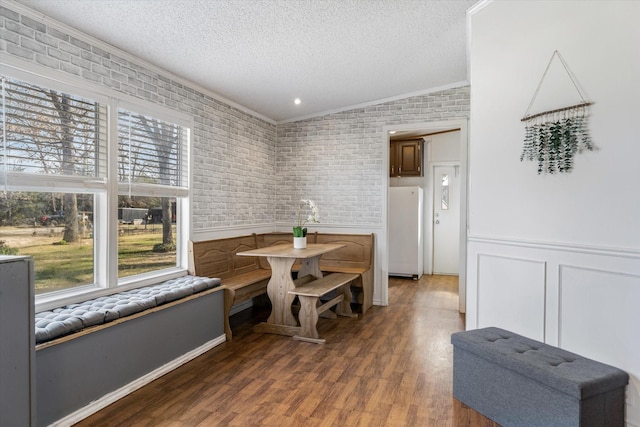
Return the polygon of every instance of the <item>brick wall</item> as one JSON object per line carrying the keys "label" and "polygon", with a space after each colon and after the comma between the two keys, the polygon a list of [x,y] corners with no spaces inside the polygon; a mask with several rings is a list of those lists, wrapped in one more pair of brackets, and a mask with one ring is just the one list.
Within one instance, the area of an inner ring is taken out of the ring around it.
{"label": "brick wall", "polygon": [[141,61],[136,61],[86,37],[79,38],[65,31],[65,27],[46,24],[8,8],[0,6],[0,57],[12,57],[24,61],[28,70],[32,64],[66,74],[71,78],[79,78],[92,83],[98,90],[105,89],[148,101],[194,117],[193,142],[193,231],[217,227],[274,223],[274,206],[275,181],[273,174],[276,159],[275,155],[276,125],[255,117],[175,80],[169,75],[154,70]]}
{"label": "brick wall", "polygon": [[379,227],[382,223],[384,174],[382,127],[388,125],[469,118],[469,87],[463,87],[342,112],[297,122],[275,125],[235,108],[148,66],[86,37],[76,37],[57,24],[44,24],[31,17],[0,6],[0,55],[6,55],[90,82],[96,86],[138,98],[193,116],[196,125],[193,131],[193,229],[195,233],[214,228],[269,225],[275,223],[291,223],[295,220],[297,203],[300,198],[310,198],[319,203],[322,225],[361,226]]}
{"label": "brick wall", "polygon": [[370,227],[382,227],[384,202],[383,198],[387,165],[383,165],[384,149],[383,126],[469,118],[469,86],[466,86],[333,114],[307,120],[277,125],[277,159],[276,164],[278,196],[276,200],[276,222],[294,222],[298,198],[310,198],[319,205],[322,225]]}

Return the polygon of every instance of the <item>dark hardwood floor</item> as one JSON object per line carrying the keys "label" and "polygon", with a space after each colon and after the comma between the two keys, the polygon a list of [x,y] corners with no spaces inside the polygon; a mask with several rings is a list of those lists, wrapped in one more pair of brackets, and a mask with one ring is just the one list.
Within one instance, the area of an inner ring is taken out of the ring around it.
{"label": "dark hardwood floor", "polygon": [[450,334],[464,329],[464,316],[458,313],[457,276],[423,276],[420,281],[390,278],[388,307],[373,306],[362,320],[345,318],[318,320],[319,334],[328,341],[323,345],[301,342],[282,336],[252,333],[252,326],[268,317],[268,310],[255,308],[233,316],[234,341],[223,344],[82,421],[78,426],[398,426],[493,426],[497,425],[452,399],[452,350]]}

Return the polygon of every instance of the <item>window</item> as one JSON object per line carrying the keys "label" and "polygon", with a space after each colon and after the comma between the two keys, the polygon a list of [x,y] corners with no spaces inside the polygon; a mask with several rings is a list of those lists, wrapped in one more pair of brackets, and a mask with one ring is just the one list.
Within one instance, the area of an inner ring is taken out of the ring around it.
{"label": "window", "polygon": [[[15,254],[32,255],[36,272],[35,291],[36,295],[94,284],[94,243],[92,226],[94,199],[92,194],[39,192],[28,192],[8,191],[0,196],[0,210],[2,217],[0,221],[0,254]],[[69,199],[77,209],[76,218],[69,218]]]}
{"label": "window", "polygon": [[[176,252],[176,220],[176,198],[160,197],[119,196],[119,206],[129,206],[118,208],[119,233],[118,238],[118,277],[126,277],[155,270],[176,266],[177,261]],[[169,221],[164,220],[169,217]]]}
{"label": "window", "polygon": [[119,158],[118,169],[119,182],[133,185],[140,183],[169,186],[183,189],[187,184],[186,168],[181,167],[186,158],[187,152],[185,143],[188,137],[185,129],[178,125],[143,115],[120,109],[118,113],[118,132],[119,136],[118,153]]}
{"label": "window", "polygon": [[[0,163],[0,254],[21,254],[34,256],[36,294],[48,301],[63,299],[85,292],[109,293],[109,289],[121,285],[134,287],[167,275],[183,274],[186,267],[186,251],[189,189],[188,170],[190,122],[183,117],[174,118],[173,114],[100,94],[84,91],[39,77],[20,74],[21,79],[2,76]],[[31,78],[38,84],[25,82]]]}
{"label": "window", "polygon": [[94,100],[8,78],[2,78],[2,144],[1,155],[3,191],[0,197],[0,230],[1,252],[33,255],[35,268],[37,294],[94,284],[94,242],[91,228],[94,206],[94,192],[87,189],[106,176],[106,106]]}
{"label": "window", "polygon": [[22,82],[3,78],[2,83],[3,115],[3,161],[5,176],[10,172],[89,177],[104,177],[104,170],[106,147],[99,142],[105,138],[105,127],[106,107],[94,101],[70,95]]}
{"label": "window", "polygon": [[[188,195],[188,180],[186,163],[188,158],[188,130],[180,125],[121,108],[118,112],[118,180],[119,184],[118,205],[118,215],[120,226],[118,276],[124,277],[172,262],[176,266],[176,240],[182,240],[175,235],[182,230],[175,224],[179,222],[177,204]],[[140,252],[136,251],[137,256],[132,256],[130,247],[125,246],[125,240],[139,242],[144,241],[147,248],[153,248],[137,261]]]}
{"label": "window", "polygon": [[449,208],[449,175],[447,174],[442,174],[441,187],[441,209],[444,210],[448,210]]}

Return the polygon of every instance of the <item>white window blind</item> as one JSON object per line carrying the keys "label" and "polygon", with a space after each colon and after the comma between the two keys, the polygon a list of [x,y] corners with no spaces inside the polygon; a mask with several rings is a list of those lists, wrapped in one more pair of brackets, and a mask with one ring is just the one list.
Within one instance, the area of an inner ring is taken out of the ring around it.
{"label": "white window blind", "polygon": [[7,174],[20,173],[102,178],[106,176],[106,106],[91,100],[34,85],[5,77],[1,77],[2,103],[2,141],[0,157],[2,164],[5,184]]}
{"label": "white window blind", "polygon": [[[174,277],[186,269],[189,222],[189,141],[192,119],[179,111],[166,110],[154,104],[121,99],[117,93],[106,91],[81,81],[61,81],[13,68],[3,69],[0,78],[0,206],[3,216],[0,226],[0,242],[16,223],[35,227],[30,235],[35,240],[19,252],[25,254],[48,254],[51,264],[42,260],[36,265],[35,278],[39,307],[56,307],[59,301],[73,302],[81,295],[104,295],[107,288],[142,285]],[[123,209],[145,211],[142,217],[125,217]],[[51,239],[60,236],[67,244],[52,250]],[[145,243],[141,246],[138,233],[143,233]],[[160,245],[163,251],[160,257],[154,248]]]}
{"label": "white window blind", "polygon": [[183,188],[188,188],[188,128],[145,115],[118,109],[118,175],[120,184],[128,184],[130,190],[137,185],[154,186],[153,185]]}

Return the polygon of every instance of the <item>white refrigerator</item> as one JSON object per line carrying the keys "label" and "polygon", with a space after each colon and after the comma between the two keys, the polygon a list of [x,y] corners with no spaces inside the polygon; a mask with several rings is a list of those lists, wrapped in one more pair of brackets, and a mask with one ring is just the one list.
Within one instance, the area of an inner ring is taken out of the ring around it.
{"label": "white refrigerator", "polygon": [[418,186],[410,187],[389,187],[389,275],[396,276],[406,276],[411,277],[415,280],[419,279],[423,273],[423,189]]}

